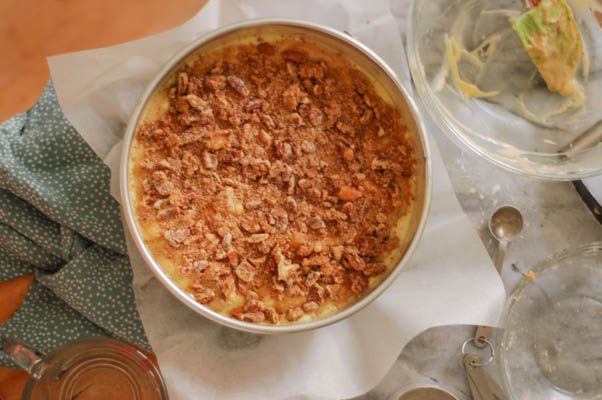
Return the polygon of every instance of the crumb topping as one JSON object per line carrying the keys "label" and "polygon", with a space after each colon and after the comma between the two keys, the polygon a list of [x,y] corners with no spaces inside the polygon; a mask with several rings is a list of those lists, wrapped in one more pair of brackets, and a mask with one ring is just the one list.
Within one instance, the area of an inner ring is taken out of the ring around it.
{"label": "crumb topping", "polygon": [[303,42],[261,42],[257,44],[236,44],[221,50],[213,57],[202,57],[178,71],[173,84],[163,94],[169,105],[164,115],[138,126],[135,140],[144,153],[132,169],[140,201],[134,208],[142,230],[155,227],[157,239],[149,244],[153,254],[159,252],[178,265],[177,271],[197,301],[246,322],[279,324],[317,317],[327,304],[342,307],[352,303],[370,288],[371,280],[381,281],[386,274],[385,257],[400,244],[395,229],[398,220],[407,213],[412,201],[415,160],[407,130],[398,112],[380,98],[366,76],[340,57],[315,56]]}

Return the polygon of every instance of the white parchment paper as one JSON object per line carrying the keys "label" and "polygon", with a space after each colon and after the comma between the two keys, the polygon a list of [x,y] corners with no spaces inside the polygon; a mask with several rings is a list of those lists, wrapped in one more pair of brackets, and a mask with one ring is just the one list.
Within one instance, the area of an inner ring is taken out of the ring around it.
{"label": "white parchment paper", "polygon": [[[432,140],[433,193],[431,214],[421,243],[410,266],[379,299],[354,316],[336,324],[313,332],[265,337],[240,333],[224,328],[193,313],[169,294],[150,273],[133,245],[129,244],[136,298],[145,329],[158,359],[172,399],[346,398],[366,392],[382,379],[409,340],[428,327],[456,324],[496,324],[505,296],[503,285],[479,239],[460,207],[435,144]],[[49,59],[51,74],[63,111],[73,125],[110,167],[116,180],[119,166],[120,141],[130,113],[145,85],[173,53],[202,33],[231,22],[258,17],[285,17],[314,21],[351,33],[382,56],[399,74],[406,86],[411,86],[398,23],[391,12],[389,0],[332,0],[274,1],[214,0],[182,27],[158,35],[112,47],[56,56]],[[428,121],[427,131],[438,129]],[[403,4],[392,4],[398,13]],[[112,182],[115,196],[119,186]]]}

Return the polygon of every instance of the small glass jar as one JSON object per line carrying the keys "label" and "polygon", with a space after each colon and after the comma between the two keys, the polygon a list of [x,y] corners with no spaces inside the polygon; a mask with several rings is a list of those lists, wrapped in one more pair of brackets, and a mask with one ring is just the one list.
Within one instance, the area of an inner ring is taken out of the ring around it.
{"label": "small glass jar", "polygon": [[563,252],[532,268],[511,294],[507,302],[500,325],[504,328],[497,330],[495,341],[498,355],[497,362],[503,385],[511,400],[532,399],[563,400],[587,400],[602,399],[602,243],[598,242]]}
{"label": "small glass jar", "polygon": [[73,341],[45,355],[41,356],[19,343],[10,339],[5,341],[4,350],[16,363],[30,373],[30,377],[26,384],[23,394],[23,400],[103,400],[107,399],[118,400],[165,400],[169,398],[161,375],[157,367],[141,350],[130,344],[103,337],[88,337]]}

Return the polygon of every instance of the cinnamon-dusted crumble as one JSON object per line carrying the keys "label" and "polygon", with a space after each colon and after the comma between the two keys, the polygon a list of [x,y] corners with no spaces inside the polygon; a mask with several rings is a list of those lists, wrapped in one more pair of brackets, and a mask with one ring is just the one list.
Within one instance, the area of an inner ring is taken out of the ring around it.
{"label": "cinnamon-dusted crumble", "polygon": [[200,303],[238,319],[259,323],[280,324],[312,320],[346,307],[382,281],[397,260],[390,260],[392,252],[400,247],[398,235],[399,222],[412,206],[415,181],[415,158],[409,136],[398,111],[381,98],[366,76],[341,57],[317,49],[305,42],[282,40],[269,43],[237,44],[206,54],[181,68],[163,90],[156,92],[151,103],[158,104],[137,127],[131,158],[130,189],[137,220],[150,251],[171,277]]}

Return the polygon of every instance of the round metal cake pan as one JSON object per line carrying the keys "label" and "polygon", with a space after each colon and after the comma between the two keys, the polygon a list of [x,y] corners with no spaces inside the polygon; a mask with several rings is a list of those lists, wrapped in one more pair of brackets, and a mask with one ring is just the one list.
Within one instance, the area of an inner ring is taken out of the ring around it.
{"label": "round metal cake pan", "polygon": [[[262,19],[237,23],[209,32],[188,45],[172,57],[148,85],[138,100],[125,132],[120,167],[120,181],[121,203],[126,224],[135,244],[147,265],[164,287],[180,301],[197,313],[218,323],[241,331],[264,334],[274,334],[306,331],[326,326],[351,316],[371,303],[389,287],[408,263],[420,240],[425,226],[430,206],[432,175],[428,142],[421,118],[414,102],[399,81],[394,71],[378,56],[363,44],[346,34],[331,28],[309,22],[283,19]],[[130,151],[138,123],[144,109],[154,92],[193,55],[197,54],[248,38],[269,37],[273,35],[297,39],[327,47],[350,61],[370,78],[378,82],[392,100],[408,127],[416,156],[416,186],[414,203],[407,231],[401,239],[402,259],[382,282],[353,304],[329,316],[311,321],[284,325],[269,325],[241,321],[217,312],[197,302],[187,293],[176,285],[162,269],[145,243],[136,221],[128,189]]]}

